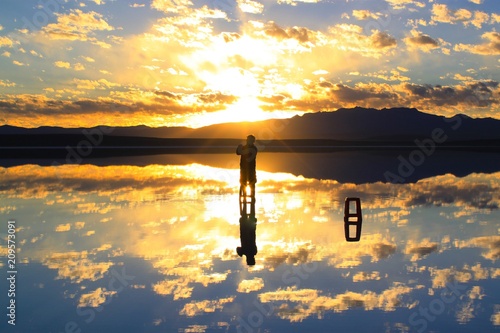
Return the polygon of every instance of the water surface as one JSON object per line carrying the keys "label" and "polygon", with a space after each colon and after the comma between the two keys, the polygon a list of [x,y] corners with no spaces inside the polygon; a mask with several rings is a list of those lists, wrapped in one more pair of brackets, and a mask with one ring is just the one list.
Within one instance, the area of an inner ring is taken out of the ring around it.
{"label": "water surface", "polygon": [[[256,266],[250,267],[234,251],[240,245],[239,228],[237,156],[230,155],[217,159],[213,155],[199,156],[155,157],[155,161],[130,163],[126,161],[73,165],[44,165],[17,163],[0,169],[0,218],[2,222],[2,271],[7,272],[7,220],[16,219],[17,265],[16,298],[16,326],[9,326],[4,313],[0,328],[8,332],[198,332],[489,332],[500,330],[500,265],[500,224],[499,203],[500,169],[472,170],[459,174],[443,169],[401,184],[387,183],[376,169],[379,178],[366,178],[350,156],[331,154],[295,156],[295,165],[287,154],[263,155],[258,158],[257,211],[257,247]],[[363,216],[363,230],[360,242],[345,242],[342,206],[346,197],[361,197]],[[6,284],[0,284],[2,308],[6,309],[8,300]],[[399,162],[391,157],[383,161],[396,170]],[[328,172],[315,174],[322,163]]]}

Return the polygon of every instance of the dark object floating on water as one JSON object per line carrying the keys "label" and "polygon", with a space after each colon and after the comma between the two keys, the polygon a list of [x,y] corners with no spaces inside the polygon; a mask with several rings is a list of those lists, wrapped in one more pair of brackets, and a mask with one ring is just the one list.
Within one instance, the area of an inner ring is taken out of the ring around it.
{"label": "dark object floating on water", "polygon": [[[359,241],[361,236],[362,221],[362,217],[361,204],[360,198],[347,197],[345,200],[344,215],[344,229],[346,241],[350,242]],[[354,203],[354,208],[355,212],[351,213],[351,203]],[[355,227],[354,236],[351,235],[351,227]]]}

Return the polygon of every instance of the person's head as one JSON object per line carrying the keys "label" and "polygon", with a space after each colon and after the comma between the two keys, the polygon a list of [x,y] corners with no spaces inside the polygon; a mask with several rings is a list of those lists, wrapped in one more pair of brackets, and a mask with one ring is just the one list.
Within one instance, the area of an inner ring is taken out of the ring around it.
{"label": "person's head", "polygon": [[247,144],[249,145],[253,145],[255,141],[255,136],[251,134],[247,136]]}

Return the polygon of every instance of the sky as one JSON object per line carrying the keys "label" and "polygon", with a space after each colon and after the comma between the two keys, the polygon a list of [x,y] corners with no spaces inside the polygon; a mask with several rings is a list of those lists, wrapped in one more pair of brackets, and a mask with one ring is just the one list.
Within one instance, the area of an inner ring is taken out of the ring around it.
{"label": "sky", "polygon": [[327,111],[357,106],[378,108],[393,107],[415,107],[424,112],[448,116],[461,113],[474,117],[500,117],[499,103],[500,99],[500,14],[497,0],[259,0],[150,0],[51,0],[29,1],[3,0],[0,19],[0,124],[27,127],[52,126],[75,127],[104,125],[115,126],[183,126],[198,127],[215,123],[289,117],[307,112]]}

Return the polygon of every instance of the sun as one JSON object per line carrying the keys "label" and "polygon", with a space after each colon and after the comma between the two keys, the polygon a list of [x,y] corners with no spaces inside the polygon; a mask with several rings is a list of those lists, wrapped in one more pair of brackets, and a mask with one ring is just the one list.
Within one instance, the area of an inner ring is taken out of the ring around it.
{"label": "sun", "polygon": [[261,109],[259,101],[256,97],[250,96],[239,97],[237,102],[227,106],[224,110],[196,115],[189,121],[190,126],[195,128],[219,123],[238,122],[250,122],[268,119],[272,117],[272,113],[266,112]]}

